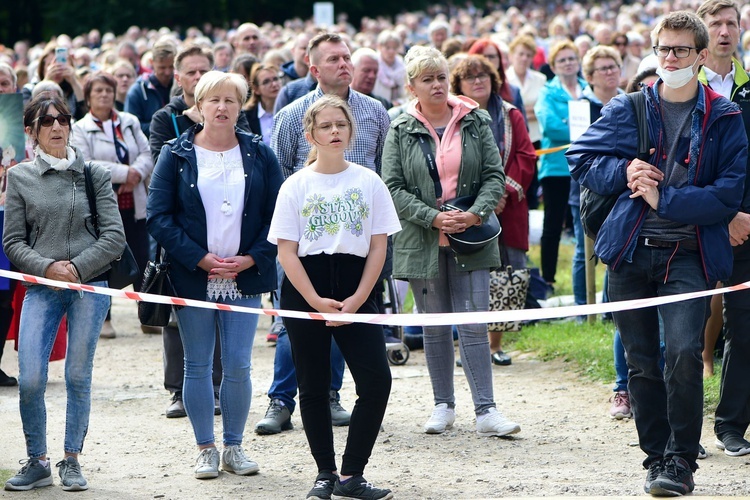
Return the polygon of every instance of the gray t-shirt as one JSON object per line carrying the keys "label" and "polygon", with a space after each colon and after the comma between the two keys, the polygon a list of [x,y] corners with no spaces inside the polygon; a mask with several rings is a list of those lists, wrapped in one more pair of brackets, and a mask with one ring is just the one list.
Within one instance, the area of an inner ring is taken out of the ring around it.
{"label": "gray t-shirt", "polygon": [[[697,102],[697,95],[694,99],[684,102],[672,102],[662,99],[662,117],[664,129],[664,141],[666,153],[666,158],[661,164],[661,169],[664,173],[664,179],[660,186],[669,186],[679,188],[686,186],[688,182],[688,174],[690,142],[690,134],[692,119],[692,113]],[[695,225],[683,224],[658,217],[655,210],[649,208],[639,236],[668,241],[678,241],[686,239],[695,239]]]}

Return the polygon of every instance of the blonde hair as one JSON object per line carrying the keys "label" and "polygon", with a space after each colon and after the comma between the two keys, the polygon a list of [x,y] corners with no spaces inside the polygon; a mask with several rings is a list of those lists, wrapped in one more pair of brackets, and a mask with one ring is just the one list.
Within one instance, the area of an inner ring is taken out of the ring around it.
{"label": "blonde hair", "polygon": [[407,80],[411,82],[425,72],[434,72],[442,70],[448,71],[448,62],[442,53],[435,48],[423,46],[413,46],[407,53],[404,58],[407,76]]}
{"label": "blonde hair", "polygon": [[554,70],[555,64],[555,60],[560,52],[567,49],[573,51],[577,59],[579,59],[578,54],[576,47],[572,42],[568,40],[564,40],[556,43],[550,48],[548,58],[549,63],[551,68]]}
{"label": "blonde hair", "polygon": [[[314,102],[307,110],[303,118],[303,126],[304,132],[312,137],[315,129],[318,114],[325,109],[329,108],[340,109],[343,113],[350,126],[349,145],[354,140],[355,132],[355,122],[349,105],[340,97],[334,94],[327,94]],[[314,143],[312,146],[307,158],[305,165],[309,165],[317,160],[318,152]]]}
{"label": "blonde hair", "polygon": [[598,59],[602,59],[609,58],[615,61],[618,67],[622,67],[622,58],[617,50],[610,46],[599,45],[588,50],[584,56],[582,62],[583,75],[589,78],[593,75],[595,62]]}
{"label": "blonde hair", "polygon": [[219,71],[213,70],[204,74],[200,79],[195,89],[195,99],[196,103],[200,103],[209,94],[224,86],[232,87],[236,94],[241,108],[247,99],[248,87],[247,81],[241,75],[234,73],[226,73]]}

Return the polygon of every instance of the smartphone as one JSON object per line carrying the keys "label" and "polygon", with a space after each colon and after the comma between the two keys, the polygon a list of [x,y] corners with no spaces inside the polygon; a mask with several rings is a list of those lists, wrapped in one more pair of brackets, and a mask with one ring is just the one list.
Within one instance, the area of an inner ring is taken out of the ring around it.
{"label": "smartphone", "polygon": [[55,61],[59,63],[67,64],[68,60],[68,49],[65,47],[57,47],[55,50]]}

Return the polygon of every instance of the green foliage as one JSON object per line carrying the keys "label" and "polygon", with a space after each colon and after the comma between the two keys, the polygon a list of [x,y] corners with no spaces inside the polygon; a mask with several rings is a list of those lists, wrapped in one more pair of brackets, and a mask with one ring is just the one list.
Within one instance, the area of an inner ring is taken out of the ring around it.
{"label": "green foliage", "polygon": [[14,475],[15,475],[15,472],[10,469],[0,469],[0,483],[4,483]]}

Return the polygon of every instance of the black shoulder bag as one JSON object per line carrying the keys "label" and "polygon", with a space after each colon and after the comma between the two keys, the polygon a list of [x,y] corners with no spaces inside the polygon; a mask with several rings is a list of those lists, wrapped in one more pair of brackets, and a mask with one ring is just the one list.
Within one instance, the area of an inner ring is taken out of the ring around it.
{"label": "black shoulder bag", "polygon": [[[140,277],[140,270],[130,248],[126,243],[122,255],[115,260],[111,262],[111,268],[108,274],[108,288],[121,289],[136,282]],[[96,205],[96,196],[91,175],[91,165],[87,162],[84,166],[85,187],[89,205],[93,227],[97,238],[100,236],[99,224],[99,217]]]}
{"label": "black shoulder bag", "polygon": [[[478,252],[497,239],[501,231],[499,220],[493,210],[486,221],[479,226],[467,227],[462,233],[447,234],[450,246],[457,254],[468,254]],[[436,197],[442,202],[442,189],[435,160],[432,152],[424,134],[418,134],[418,141],[426,159],[430,175],[434,183]],[[450,211],[454,210],[467,211],[475,202],[476,196],[461,196],[445,202],[439,207],[441,211]]]}
{"label": "black shoulder bag", "polygon": [[[615,204],[621,194],[604,195],[598,194],[582,185],[580,196],[580,212],[582,225],[586,235],[595,240],[598,233]],[[647,162],[650,155],[650,148],[646,110],[645,96],[641,91],[626,94],[635,111],[638,133],[638,147],[637,158]]]}
{"label": "black shoulder bag", "polygon": [[[156,260],[148,262],[144,272],[143,281],[140,292],[160,295],[173,296],[175,295],[168,272],[169,268],[169,264],[163,261],[161,246],[157,244],[156,255]],[[172,305],[166,304],[138,301],[138,313],[139,319],[142,325],[158,327],[164,327],[168,326]]]}

